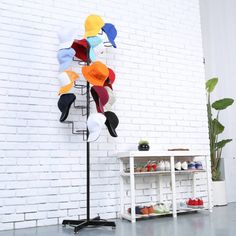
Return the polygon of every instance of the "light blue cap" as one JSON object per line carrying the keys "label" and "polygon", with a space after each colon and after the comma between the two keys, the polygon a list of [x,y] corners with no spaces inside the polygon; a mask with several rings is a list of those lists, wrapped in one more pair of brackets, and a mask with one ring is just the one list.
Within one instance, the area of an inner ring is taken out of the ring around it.
{"label": "light blue cap", "polygon": [[98,46],[98,45],[102,43],[102,39],[100,37],[96,36],[92,37],[88,37],[87,40],[88,44],[89,42],[90,48],[89,56],[91,60],[92,61],[94,61],[92,62],[96,61],[96,56],[93,49]]}
{"label": "light blue cap", "polygon": [[75,54],[75,50],[72,48],[66,48],[68,49],[63,49],[59,50],[57,54],[57,58],[59,63],[59,70],[62,71],[66,70],[70,65],[72,61]]}

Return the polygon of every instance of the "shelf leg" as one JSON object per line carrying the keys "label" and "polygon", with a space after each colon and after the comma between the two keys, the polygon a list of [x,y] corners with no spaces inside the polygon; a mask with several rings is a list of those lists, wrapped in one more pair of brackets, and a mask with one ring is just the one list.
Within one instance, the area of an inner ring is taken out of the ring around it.
{"label": "shelf leg", "polygon": [[131,222],[134,223],[136,222],[135,211],[135,187],[134,170],[134,157],[132,156],[130,156],[130,182],[131,198]]}
{"label": "shelf leg", "polygon": [[176,187],[175,174],[175,170],[174,166],[175,166],[174,160],[174,156],[172,156],[170,157],[171,169],[171,178],[172,194],[172,208],[173,212],[172,214],[174,218],[177,217],[176,201]]}
{"label": "shelf leg", "polygon": [[[121,217],[122,219],[122,215],[124,214],[124,180],[122,175],[120,175],[120,206]],[[123,171],[123,163],[121,159],[119,160],[120,164],[120,173],[124,172]]]}

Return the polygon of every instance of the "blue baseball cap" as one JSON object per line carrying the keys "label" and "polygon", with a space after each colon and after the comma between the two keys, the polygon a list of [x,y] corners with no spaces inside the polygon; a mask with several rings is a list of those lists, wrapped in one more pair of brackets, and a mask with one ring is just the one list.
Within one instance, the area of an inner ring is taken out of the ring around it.
{"label": "blue baseball cap", "polygon": [[117,47],[115,41],[114,41],[117,35],[117,31],[114,25],[110,23],[106,23],[102,28],[102,29],[106,34],[110,42],[115,49]]}
{"label": "blue baseball cap", "polygon": [[59,70],[62,71],[66,70],[70,65],[72,61],[75,54],[75,50],[72,48],[65,48],[67,49],[62,49],[58,51],[57,56],[57,57],[59,64]]}
{"label": "blue baseball cap", "polygon": [[96,56],[94,50],[94,48],[98,46],[98,45],[102,43],[102,39],[100,37],[96,36],[92,37],[88,37],[87,40],[88,44],[89,42],[90,47],[89,56],[92,62],[93,60],[93,62],[96,61]]}

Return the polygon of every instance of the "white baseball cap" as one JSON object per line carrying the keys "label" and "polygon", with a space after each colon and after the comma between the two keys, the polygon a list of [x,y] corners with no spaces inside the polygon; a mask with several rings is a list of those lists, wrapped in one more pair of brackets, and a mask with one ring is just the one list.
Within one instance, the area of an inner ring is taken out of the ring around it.
{"label": "white baseball cap", "polygon": [[116,102],[116,98],[114,92],[109,86],[105,86],[106,91],[107,90],[109,98],[108,101],[104,107],[106,111],[111,111],[112,109],[113,104]]}
{"label": "white baseball cap", "polygon": [[87,125],[89,132],[89,136],[87,142],[91,142],[96,141],[99,137],[104,124],[105,124],[106,118],[102,113],[92,113],[94,114],[90,114],[87,121]]}
{"label": "white baseball cap", "polygon": [[71,47],[74,41],[77,37],[77,32],[76,34],[77,30],[74,28],[64,27],[60,29],[58,33],[59,43],[60,43],[59,46],[58,50],[62,49],[69,48]]}

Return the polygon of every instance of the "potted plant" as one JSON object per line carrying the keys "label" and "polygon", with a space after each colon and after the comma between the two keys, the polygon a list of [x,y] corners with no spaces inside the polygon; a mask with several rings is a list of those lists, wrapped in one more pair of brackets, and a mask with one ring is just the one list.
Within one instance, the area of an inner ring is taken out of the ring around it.
{"label": "potted plant", "polygon": [[232,141],[232,139],[224,139],[219,141],[219,135],[223,133],[225,127],[220,123],[219,118],[220,111],[221,111],[232,105],[234,101],[232,98],[224,98],[211,103],[211,94],[218,82],[218,78],[212,78],[206,82],[207,100],[208,125],[209,129],[210,148],[211,168],[212,178],[213,182],[213,203],[218,206],[227,204],[226,197],[225,180],[222,178],[220,169],[222,149],[224,148],[226,144]]}
{"label": "potted plant", "polygon": [[139,142],[138,149],[140,151],[148,151],[150,149],[149,144],[150,143],[146,140],[142,140],[142,138]]}

